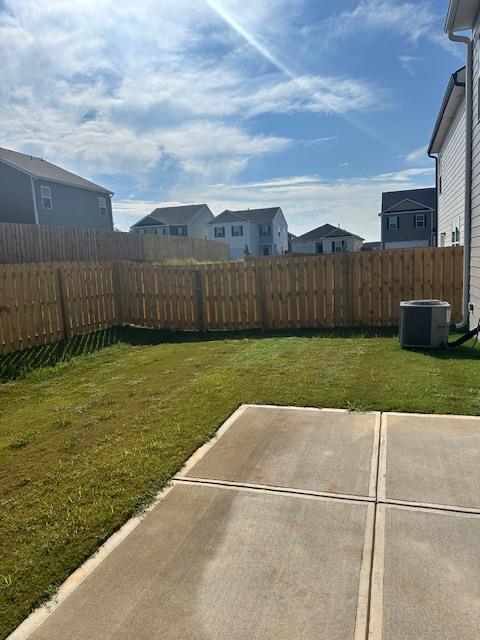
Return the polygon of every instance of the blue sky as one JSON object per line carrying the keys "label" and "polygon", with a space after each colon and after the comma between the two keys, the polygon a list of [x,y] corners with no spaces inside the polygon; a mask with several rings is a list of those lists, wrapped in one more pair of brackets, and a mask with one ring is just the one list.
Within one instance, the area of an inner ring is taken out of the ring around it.
{"label": "blue sky", "polygon": [[434,168],[425,151],[450,73],[463,65],[463,45],[450,43],[442,29],[449,0],[139,0],[134,3],[97,0],[0,0],[0,116],[2,123],[1,146],[39,155],[114,190],[114,215],[116,227],[124,229],[157,206],[174,203],[207,202],[216,215],[226,209],[281,205],[293,233],[299,234],[326,222],[338,224],[371,240],[379,239],[378,213],[382,191],[434,185]]}

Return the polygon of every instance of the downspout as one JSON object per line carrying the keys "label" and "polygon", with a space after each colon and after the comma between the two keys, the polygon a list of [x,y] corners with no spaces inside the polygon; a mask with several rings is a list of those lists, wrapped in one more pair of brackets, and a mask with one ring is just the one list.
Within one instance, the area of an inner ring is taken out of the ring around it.
{"label": "downspout", "polygon": [[438,164],[438,156],[430,154],[432,153],[428,149],[427,154],[428,156],[435,161],[435,183],[436,187],[435,192],[435,230],[433,227],[434,222],[432,215],[431,224],[431,230],[432,246],[438,246],[438,195],[439,187]]}
{"label": "downspout", "polygon": [[447,30],[448,36],[451,41],[464,43],[467,47],[466,52],[466,74],[465,78],[466,108],[466,133],[465,156],[465,172],[466,178],[465,183],[464,226],[464,259],[463,282],[463,303],[462,318],[460,322],[456,324],[456,328],[461,329],[469,324],[470,263],[471,249],[471,202],[472,180],[472,145],[473,111],[473,42],[471,38],[454,34],[451,27]]}

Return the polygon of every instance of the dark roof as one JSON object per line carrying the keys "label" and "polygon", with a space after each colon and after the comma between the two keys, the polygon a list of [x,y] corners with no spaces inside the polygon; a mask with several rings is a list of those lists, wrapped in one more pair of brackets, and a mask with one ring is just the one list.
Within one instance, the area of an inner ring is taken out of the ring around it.
{"label": "dark roof", "polygon": [[328,237],[344,237],[349,236],[358,238],[362,240],[364,239],[359,236],[347,231],[339,227],[336,227],[332,225],[327,223],[316,228],[298,237],[297,239],[303,241],[307,240],[311,240],[322,239]]}
{"label": "dark roof", "polygon": [[238,215],[230,210],[225,210],[213,219],[207,223],[209,224],[213,224],[221,222],[236,222],[246,220],[246,218]]}
{"label": "dark roof", "polygon": [[[382,210],[380,214],[387,213],[391,208],[405,200],[409,200],[424,206],[425,207],[434,210],[436,209],[436,190],[435,186],[430,188],[386,192],[382,193]],[[405,210],[411,210],[411,205],[408,205]]]}
{"label": "dark roof", "polygon": [[428,154],[435,153],[439,151],[452,122],[456,112],[465,94],[465,66],[452,73],[450,77],[435,124],[427,152]]}
{"label": "dark roof", "polygon": [[232,211],[226,210],[209,223],[210,224],[218,222],[226,222],[235,221],[239,219],[247,220],[257,224],[262,224],[271,223],[278,211],[282,211],[280,207],[272,207],[270,208],[251,209]]}
{"label": "dark roof", "polygon": [[148,215],[143,218],[133,225],[131,227],[138,227],[161,224],[172,225],[188,225],[202,207],[209,207],[205,204],[194,204],[192,205],[182,205],[157,208]]}
{"label": "dark roof", "polygon": [[101,186],[68,171],[41,158],[2,148],[0,148],[0,159],[33,176],[38,178],[61,183],[102,193],[108,195],[112,195],[111,191]]}

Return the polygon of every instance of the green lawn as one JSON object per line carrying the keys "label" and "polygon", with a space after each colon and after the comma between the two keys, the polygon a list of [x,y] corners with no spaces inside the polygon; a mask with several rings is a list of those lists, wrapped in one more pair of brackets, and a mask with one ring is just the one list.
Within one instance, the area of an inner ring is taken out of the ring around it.
{"label": "green lawn", "polygon": [[[395,336],[356,333],[222,336],[167,336],[152,332],[130,330],[114,333],[101,333],[63,347],[52,347],[0,360],[4,378],[32,368],[28,374],[0,385],[0,638],[4,638],[36,605],[53,593],[58,585],[129,517],[143,507],[200,444],[204,442],[239,404],[244,402],[405,411],[480,414],[480,352],[466,347],[450,352],[422,352],[402,351]],[[58,361],[53,367],[36,368],[40,363]],[[63,359],[84,350],[94,352]]]}

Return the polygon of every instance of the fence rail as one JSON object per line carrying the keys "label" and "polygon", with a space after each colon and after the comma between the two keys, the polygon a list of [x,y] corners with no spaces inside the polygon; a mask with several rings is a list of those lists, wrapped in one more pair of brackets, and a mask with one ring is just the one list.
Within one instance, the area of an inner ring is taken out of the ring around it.
{"label": "fence rail", "polygon": [[192,259],[200,261],[217,261],[228,260],[229,249],[227,244],[204,239],[149,235],[112,231],[55,226],[8,223],[0,223],[0,263],[20,263],[66,261],[107,261],[120,260],[160,262],[167,259]]}
{"label": "fence rail", "polygon": [[96,329],[123,324],[131,324],[161,329],[198,331],[207,330],[278,329],[369,326],[395,326],[398,322],[399,303],[402,299],[435,298],[446,300],[452,304],[452,322],[461,319],[463,251],[461,247],[395,250],[308,257],[253,258],[242,262],[170,266],[139,262],[115,261],[0,265],[0,354],[90,332]]}

